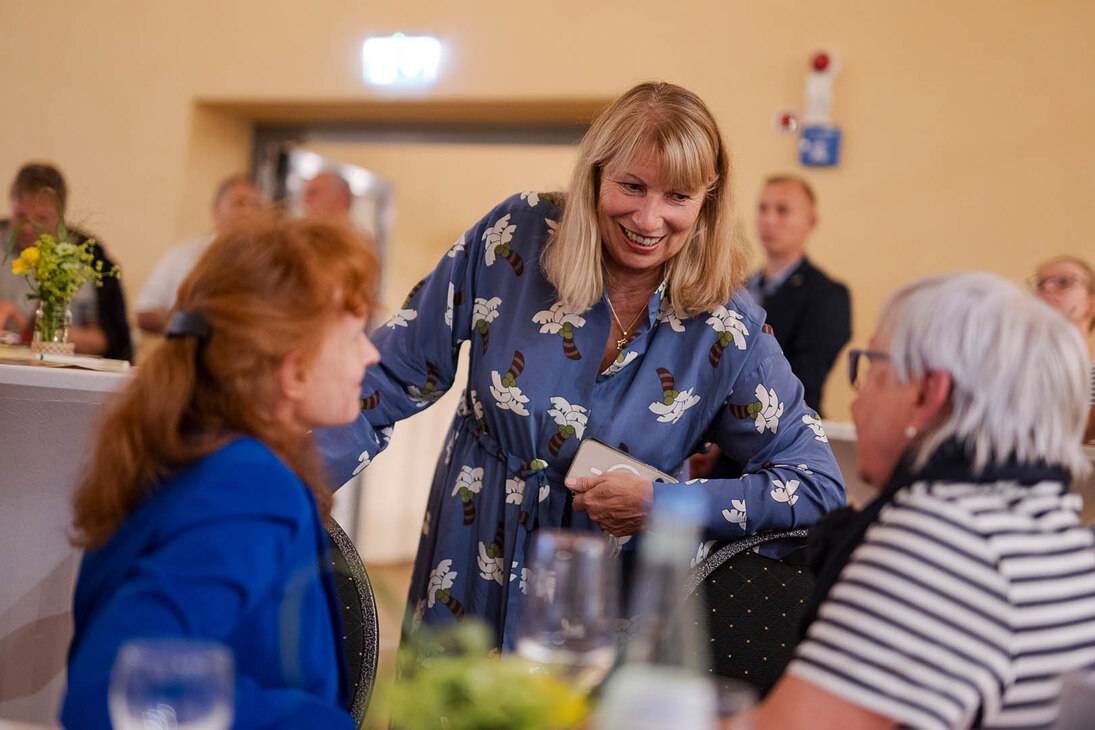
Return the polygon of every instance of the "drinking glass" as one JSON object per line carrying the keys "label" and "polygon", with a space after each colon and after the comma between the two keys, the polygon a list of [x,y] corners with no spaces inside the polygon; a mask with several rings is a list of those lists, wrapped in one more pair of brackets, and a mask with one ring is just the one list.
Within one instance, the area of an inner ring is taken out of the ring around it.
{"label": "drinking glass", "polygon": [[611,557],[608,542],[600,535],[560,530],[540,530],[534,536],[527,562],[530,569],[528,592],[523,602],[516,630],[516,650],[519,655],[548,671],[555,672],[567,678],[583,691],[590,691],[601,683],[614,664],[617,650],[618,590],[617,563]]}
{"label": "drinking glass", "polygon": [[232,723],[234,712],[234,660],[229,648],[215,642],[181,638],[164,639],[138,639],[127,642],[119,650],[111,675],[109,694],[109,712],[113,727],[119,730],[166,730],[175,728],[189,730],[227,730]]}

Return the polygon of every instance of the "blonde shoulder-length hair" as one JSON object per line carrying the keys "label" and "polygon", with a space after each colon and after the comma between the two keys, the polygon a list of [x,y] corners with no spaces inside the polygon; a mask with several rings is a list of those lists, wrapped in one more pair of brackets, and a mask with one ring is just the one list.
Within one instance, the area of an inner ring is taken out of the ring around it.
{"label": "blonde shoulder-length hair", "polygon": [[603,171],[609,166],[625,166],[653,153],[666,175],[669,186],[682,191],[704,190],[704,201],[693,231],[685,246],[666,264],[664,274],[676,316],[690,317],[726,302],[744,281],[746,261],[745,247],[733,218],[730,156],[715,119],[700,97],[674,84],[650,82],[635,86],[615,101],[600,115],[583,138],[568,192],[563,198],[563,215],[544,252],[541,265],[548,280],[554,285],[565,308],[584,313],[600,300],[604,287],[603,249],[598,221],[599,190]]}

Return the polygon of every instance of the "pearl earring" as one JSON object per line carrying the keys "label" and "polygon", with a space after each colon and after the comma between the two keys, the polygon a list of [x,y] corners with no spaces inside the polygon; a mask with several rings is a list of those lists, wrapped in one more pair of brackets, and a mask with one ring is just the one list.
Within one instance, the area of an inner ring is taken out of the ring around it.
{"label": "pearl earring", "polygon": [[908,439],[913,439],[917,434],[917,428],[911,424],[905,427],[904,434]]}

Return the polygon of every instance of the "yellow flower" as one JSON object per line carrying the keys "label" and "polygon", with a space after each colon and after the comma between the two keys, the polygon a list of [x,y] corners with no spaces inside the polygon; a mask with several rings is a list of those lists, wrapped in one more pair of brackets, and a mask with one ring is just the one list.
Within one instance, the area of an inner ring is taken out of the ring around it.
{"label": "yellow flower", "polygon": [[21,257],[12,261],[12,272],[16,275],[24,275],[30,268],[27,263],[22,257]]}
{"label": "yellow flower", "polygon": [[38,262],[40,258],[40,252],[38,248],[32,246],[23,250],[20,256],[28,265],[32,265]]}

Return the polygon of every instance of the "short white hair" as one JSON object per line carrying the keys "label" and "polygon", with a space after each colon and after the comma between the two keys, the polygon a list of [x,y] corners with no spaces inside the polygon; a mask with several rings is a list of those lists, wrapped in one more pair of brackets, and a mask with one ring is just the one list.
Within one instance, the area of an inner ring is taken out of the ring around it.
{"label": "short white hair", "polygon": [[889,349],[893,376],[897,382],[906,382],[933,370],[951,373],[950,411],[943,414],[943,421],[916,445],[914,468],[922,466],[942,443],[953,438],[967,447],[977,471],[990,464],[1001,465],[1014,456],[1020,463],[1044,462],[1068,469],[1077,477],[1091,469],[1080,445],[1088,411],[1088,361],[1086,348],[1077,330],[1050,307],[1000,276],[982,272],[962,272],[923,278],[897,291],[885,305],[879,324],[879,333],[890,333]]}

